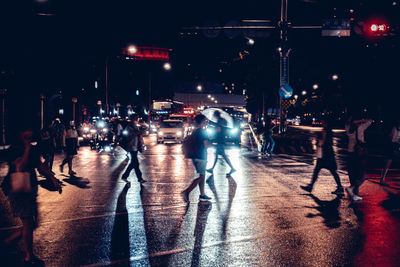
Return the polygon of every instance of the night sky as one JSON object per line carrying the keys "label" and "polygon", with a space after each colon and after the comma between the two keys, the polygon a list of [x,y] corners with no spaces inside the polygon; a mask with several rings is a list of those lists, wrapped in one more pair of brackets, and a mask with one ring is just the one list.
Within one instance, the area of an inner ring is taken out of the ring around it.
{"label": "night sky", "polygon": [[[232,20],[239,21],[243,19],[266,19],[276,23],[280,16],[280,1],[80,1],[52,1],[38,0],[19,3],[15,1],[2,2],[1,13],[1,33],[0,52],[1,86],[8,89],[8,99],[13,107],[19,106],[21,95],[26,96],[25,106],[35,109],[40,103],[38,95],[42,92],[49,96],[60,91],[66,100],[75,95],[83,103],[92,104],[104,95],[104,64],[106,56],[110,56],[110,103],[120,102],[124,104],[135,102],[134,89],[146,90],[148,83],[148,72],[152,73],[153,94],[157,97],[168,97],[185,82],[197,82],[234,83],[238,93],[244,88],[248,89],[249,96],[256,98],[263,91],[267,97],[267,102],[272,105],[279,85],[279,55],[276,50],[279,45],[279,33],[271,29],[269,38],[255,38],[255,46],[249,47],[242,35],[231,40],[222,31],[217,38],[208,38],[200,31],[189,36],[183,27],[204,26],[210,21],[215,21],[222,25]],[[290,45],[292,49],[290,61],[290,82],[296,93],[307,90],[315,83],[326,85],[324,90],[330,90],[329,76],[337,72],[340,78],[335,88],[345,95],[347,103],[361,103],[375,108],[396,106],[398,99],[398,91],[399,33],[397,28],[397,35],[377,40],[370,40],[353,32],[350,38],[321,37],[321,30],[290,30],[289,35]],[[372,16],[380,16],[386,18],[394,28],[399,26],[400,2],[393,6],[393,1],[347,1],[289,0],[289,20],[294,25],[320,25],[322,19],[334,17],[341,18],[355,17],[354,23],[364,21]],[[122,48],[130,44],[141,46],[172,48],[171,61],[174,70],[168,74],[161,70],[161,63],[126,62],[116,58]],[[237,60],[239,52],[247,50],[249,54],[244,60]],[[94,88],[94,80],[99,80],[99,89]],[[349,9],[355,9],[351,15]]]}

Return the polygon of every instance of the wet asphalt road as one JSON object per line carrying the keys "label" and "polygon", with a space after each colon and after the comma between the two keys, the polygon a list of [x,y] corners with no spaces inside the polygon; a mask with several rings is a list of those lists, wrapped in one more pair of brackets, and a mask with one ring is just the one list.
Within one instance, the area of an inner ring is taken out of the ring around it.
{"label": "wet asphalt road", "polygon": [[[357,205],[351,205],[346,196],[340,197],[330,194],[335,188],[334,180],[326,170],[321,171],[313,194],[307,194],[298,187],[311,181],[314,157],[307,155],[278,155],[272,158],[263,158],[244,146],[252,147],[245,134],[243,138],[244,147],[240,148],[232,146],[227,151],[237,170],[230,179],[224,176],[230,168],[220,160],[217,164],[213,178],[206,186],[206,194],[213,198],[210,203],[198,203],[198,188],[190,196],[190,205],[185,204],[180,193],[194,178],[194,169],[191,162],[183,157],[180,144],[157,144],[154,135],[144,139],[149,149],[140,157],[141,167],[147,183],[139,185],[133,171],[130,177],[131,187],[119,178],[129,161],[123,150],[116,150],[115,155],[99,154],[83,146],[74,162],[78,178],[71,178],[56,171],[57,177],[63,180],[63,195],[40,188],[38,200],[40,217],[40,225],[35,232],[35,250],[38,256],[45,261],[47,266],[286,266],[400,266],[400,231],[399,170],[391,170],[390,181],[392,187],[383,188],[376,184],[379,170],[371,169],[366,176],[370,179],[363,185],[360,195],[365,199]],[[4,264],[14,267],[22,253],[17,248],[4,253]],[[340,170],[339,174],[344,185],[349,185],[346,173]],[[209,148],[209,165],[214,160],[214,148]],[[2,234],[13,231],[13,227],[4,227],[0,230]],[[57,156],[55,166],[63,159]]]}

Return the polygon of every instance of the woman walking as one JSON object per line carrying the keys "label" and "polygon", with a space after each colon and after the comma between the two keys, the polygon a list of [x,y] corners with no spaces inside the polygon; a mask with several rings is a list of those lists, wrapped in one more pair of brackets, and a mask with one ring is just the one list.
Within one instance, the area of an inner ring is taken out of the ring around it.
{"label": "woman walking", "polygon": [[301,186],[302,189],[308,192],[312,192],[314,184],[317,181],[320,170],[324,168],[330,171],[334,178],[337,185],[337,189],[331,193],[334,194],[344,194],[344,190],[341,184],[340,178],[336,171],[337,171],[337,166],[333,149],[333,136],[332,131],[331,122],[325,120],[322,121],[323,129],[322,133],[318,141],[318,156],[317,163],[314,170],[312,178],[311,183],[305,186]]}
{"label": "woman walking", "polygon": [[[40,153],[36,148],[31,146],[33,131],[29,126],[21,125],[15,136],[16,140],[15,139],[8,151],[8,159],[9,171],[2,184],[3,191],[8,197],[15,217],[19,217],[22,222],[22,229],[14,233],[3,241],[8,245],[18,238],[22,237],[23,243],[23,249],[25,253],[25,265],[32,266],[36,264],[40,264],[42,261],[36,258],[33,251],[33,231],[37,225],[37,203],[36,199],[38,190],[38,183],[35,168],[52,183],[55,189],[61,193],[61,188],[57,180],[45,164],[40,161]],[[24,191],[15,185],[21,185],[23,184]],[[17,181],[23,181],[18,184]]]}
{"label": "woman walking", "polygon": [[73,171],[72,167],[72,163],[73,157],[77,154],[78,138],[78,134],[74,124],[74,121],[70,121],[69,126],[64,129],[62,138],[63,146],[65,150],[66,155],[61,165],[60,166],[60,170],[61,174],[63,172],[63,168],[66,163],[68,164],[69,172],[67,173],[72,176],[76,174],[77,173]]}
{"label": "woman walking", "polygon": [[347,162],[348,174],[350,182],[350,187],[346,188],[346,191],[349,195],[353,202],[357,202],[362,200],[362,197],[359,196],[359,188],[363,183],[365,179],[365,174],[367,154],[365,146],[365,142],[364,133],[367,128],[372,124],[373,120],[367,119],[354,121],[352,116],[350,116],[345,126],[345,128],[348,138],[348,155]]}

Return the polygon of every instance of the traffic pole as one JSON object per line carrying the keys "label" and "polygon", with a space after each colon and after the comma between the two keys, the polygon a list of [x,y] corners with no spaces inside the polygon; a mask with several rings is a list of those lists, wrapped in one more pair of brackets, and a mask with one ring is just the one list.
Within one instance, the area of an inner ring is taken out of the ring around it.
{"label": "traffic pole", "polygon": [[41,102],[41,125],[40,129],[42,130],[44,127],[44,102],[45,96],[44,94],[40,94]]}
{"label": "traffic pole", "polygon": [[[279,23],[280,33],[280,38],[281,44],[278,50],[280,54],[280,86],[282,86],[289,83],[289,55],[290,51],[288,43],[288,23],[287,14],[288,4],[288,0],[281,0],[281,19]],[[283,109],[282,101],[283,99],[278,94],[279,102],[279,133],[282,134],[285,132],[285,124],[286,122],[285,117],[285,113]]]}
{"label": "traffic pole", "polygon": [[148,97],[148,122],[150,125],[151,115],[151,101],[152,103],[151,98],[151,71],[149,71],[149,77],[148,92],[149,96]]}

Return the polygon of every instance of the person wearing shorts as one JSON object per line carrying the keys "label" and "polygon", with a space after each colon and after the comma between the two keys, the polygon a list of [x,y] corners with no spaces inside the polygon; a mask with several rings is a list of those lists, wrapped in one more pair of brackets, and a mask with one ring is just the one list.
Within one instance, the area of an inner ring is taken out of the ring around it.
{"label": "person wearing shorts", "polygon": [[205,116],[201,114],[195,117],[196,128],[193,133],[194,137],[193,149],[194,151],[192,158],[192,161],[197,174],[199,175],[198,178],[194,179],[190,185],[182,192],[183,197],[185,202],[189,203],[189,196],[191,191],[198,185],[200,191],[199,202],[208,201],[212,199],[205,194],[204,186],[205,188],[205,177],[207,161],[207,150],[208,142],[206,134],[203,128],[207,121]]}

